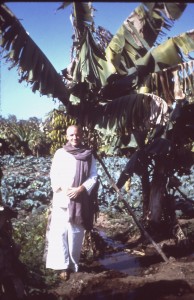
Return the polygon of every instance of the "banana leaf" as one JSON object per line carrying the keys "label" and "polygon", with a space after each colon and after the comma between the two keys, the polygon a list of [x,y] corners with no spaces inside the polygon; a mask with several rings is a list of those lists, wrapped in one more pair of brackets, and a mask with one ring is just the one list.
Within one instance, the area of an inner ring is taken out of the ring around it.
{"label": "banana leaf", "polygon": [[[173,21],[180,17],[186,7],[186,4],[183,5],[179,3],[172,3],[168,5],[165,3],[155,3],[151,4],[145,3],[145,5],[142,4],[136,8],[132,14],[127,18],[118,30],[108,46],[106,50],[106,54],[108,61],[112,63],[119,74],[123,75],[128,73],[128,68],[132,67],[137,64],[137,61],[146,56],[146,54],[154,44],[159,36],[164,33],[163,28],[169,29],[173,26]],[[124,50],[128,55],[124,58],[123,59]],[[127,51],[130,46],[131,50]],[[134,58],[134,53],[137,55]],[[129,56],[130,59],[126,58]],[[130,60],[131,64],[129,65]]]}
{"label": "banana leaf", "polygon": [[41,95],[46,95],[51,96],[60,100],[66,105],[69,97],[69,93],[62,80],[62,78],[57,72],[49,60],[31,38],[27,33],[19,21],[15,16],[9,9],[5,4],[1,4],[1,20],[0,24],[1,38],[1,42],[0,46],[7,52],[5,56],[7,62],[11,62],[11,68],[17,65],[19,70],[20,82],[24,80],[31,84],[33,92],[39,91]]}
{"label": "banana leaf", "polygon": [[179,47],[184,54],[187,55],[191,52],[194,51],[194,30],[191,30],[191,31],[184,33],[176,37],[173,37],[173,40],[175,44]]}
{"label": "banana leaf", "polygon": [[131,94],[115,99],[109,103],[103,106],[100,113],[97,121],[100,127],[111,131],[115,130],[124,131],[131,133],[131,131],[136,129],[141,131],[148,130],[151,126],[155,126],[158,124],[165,124],[166,120],[165,116],[166,116],[168,108],[166,102],[161,98],[151,94]]}

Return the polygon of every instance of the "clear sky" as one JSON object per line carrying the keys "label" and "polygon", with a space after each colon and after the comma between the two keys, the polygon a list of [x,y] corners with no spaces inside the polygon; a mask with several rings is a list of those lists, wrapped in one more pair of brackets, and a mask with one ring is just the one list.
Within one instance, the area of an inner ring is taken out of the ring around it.
{"label": "clear sky", "polygon": [[[70,20],[71,5],[64,10],[55,11],[60,6],[62,2],[6,2],[7,5],[21,22],[24,27],[34,41],[45,54],[58,72],[59,72],[70,64],[70,51],[72,44],[71,38],[73,31]],[[40,96],[39,92],[33,93],[30,87],[23,83],[18,83],[17,69],[8,70],[9,65],[3,59],[1,62],[0,116],[6,117],[13,114],[19,119],[27,119],[30,117],[44,118],[48,112],[57,107],[60,103],[58,100],[54,101],[46,96]],[[96,27],[100,25],[104,27],[114,35],[123,22],[141,2],[93,2],[93,6],[96,10],[94,19]],[[185,11],[179,20],[175,22],[174,26],[168,34],[169,37],[177,35],[189,30],[194,29],[194,3],[189,3]]]}

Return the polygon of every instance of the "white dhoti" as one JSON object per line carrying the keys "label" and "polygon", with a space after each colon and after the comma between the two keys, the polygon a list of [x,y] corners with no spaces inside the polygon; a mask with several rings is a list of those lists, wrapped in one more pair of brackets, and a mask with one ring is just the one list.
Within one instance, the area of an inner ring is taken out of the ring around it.
{"label": "white dhoti", "polygon": [[50,268],[56,270],[70,269],[75,272],[78,272],[78,267],[82,246],[84,235],[84,227],[79,225],[72,224],[68,222],[68,212],[67,208],[57,207],[57,206],[52,209],[51,221],[49,230],[47,234],[48,244],[46,259],[46,268]]}
{"label": "white dhoti", "polygon": [[[53,158],[50,175],[53,194],[51,215],[49,219],[46,235],[46,244],[44,258],[46,261],[46,267],[55,270],[60,270],[69,269],[75,272],[78,272],[78,265],[80,257],[85,230],[83,226],[69,223],[69,207],[70,200],[67,194],[68,189],[73,186],[77,168],[77,159],[71,154],[64,150],[64,148],[59,148],[56,152]],[[97,176],[96,163],[92,154],[91,168],[86,179],[82,184],[85,188],[88,194],[90,194],[97,181]]]}

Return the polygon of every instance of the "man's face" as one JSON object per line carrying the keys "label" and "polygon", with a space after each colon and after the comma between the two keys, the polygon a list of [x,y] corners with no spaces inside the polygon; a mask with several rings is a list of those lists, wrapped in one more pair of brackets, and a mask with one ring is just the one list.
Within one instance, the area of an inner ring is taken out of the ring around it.
{"label": "man's face", "polygon": [[75,127],[72,126],[67,129],[67,139],[70,143],[72,146],[76,147],[80,146],[80,145],[82,142],[82,133],[80,129],[76,127]]}

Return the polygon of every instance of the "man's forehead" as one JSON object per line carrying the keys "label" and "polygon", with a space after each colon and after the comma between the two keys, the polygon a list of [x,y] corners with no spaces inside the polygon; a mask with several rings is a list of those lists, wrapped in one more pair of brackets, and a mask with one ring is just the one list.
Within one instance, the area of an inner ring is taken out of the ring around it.
{"label": "man's forehead", "polygon": [[77,127],[71,126],[73,127],[69,127],[67,130],[67,135],[77,134],[81,134],[81,130]]}

